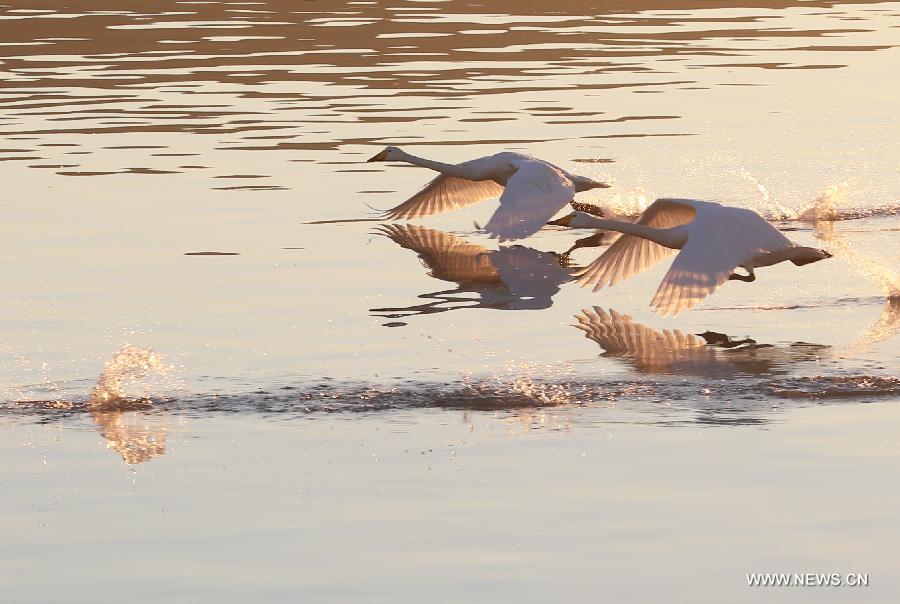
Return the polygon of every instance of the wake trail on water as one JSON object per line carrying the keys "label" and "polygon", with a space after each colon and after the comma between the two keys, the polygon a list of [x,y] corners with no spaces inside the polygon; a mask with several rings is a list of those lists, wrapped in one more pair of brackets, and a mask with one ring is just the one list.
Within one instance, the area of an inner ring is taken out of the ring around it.
{"label": "wake trail on water", "polygon": [[743,172],[742,177],[747,180],[757,189],[759,196],[756,201],[756,211],[771,221],[795,221],[811,223],[826,221],[833,222],[878,217],[887,217],[900,215],[900,204],[888,204],[870,207],[849,207],[847,199],[850,186],[849,182],[841,182],[829,185],[810,201],[796,208],[783,205],[773,198],[764,184],[748,172]]}
{"label": "wake trail on water", "polygon": [[[900,377],[855,374],[790,376],[787,371],[802,364],[821,370],[820,362],[827,349],[810,345],[783,347],[747,346],[727,351],[721,341],[715,351],[695,337],[688,342],[702,368],[688,358],[642,359],[639,354],[614,352],[623,365],[639,364],[640,377],[611,376],[582,362],[545,364],[511,361],[501,368],[489,369],[485,375],[464,375],[452,381],[402,381],[389,384],[342,380],[288,380],[235,392],[192,392],[180,387],[174,391],[170,375],[172,368],[158,352],[127,346],[109,358],[97,383],[84,400],[72,395],[51,400],[19,400],[0,406],[0,414],[22,416],[41,422],[86,414],[94,421],[110,448],[118,452],[126,463],[138,463],[163,454],[170,414],[200,417],[221,414],[244,414],[290,418],[322,414],[356,414],[398,410],[431,409],[517,413],[543,409],[625,409],[645,415],[646,423],[764,423],[777,400],[869,400],[900,395]],[[715,365],[720,371],[706,371],[708,365]],[[607,420],[617,421],[615,413]]]}

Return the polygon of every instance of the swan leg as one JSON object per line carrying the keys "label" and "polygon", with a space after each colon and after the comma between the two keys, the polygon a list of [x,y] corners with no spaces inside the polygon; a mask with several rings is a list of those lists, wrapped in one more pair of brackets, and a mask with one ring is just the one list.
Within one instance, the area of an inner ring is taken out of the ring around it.
{"label": "swan leg", "polygon": [[756,280],[756,276],[753,267],[744,266],[743,268],[749,273],[746,275],[741,275],[737,273],[733,273],[729,276],[729,280],[738,280],[746,282],[752,282]]}

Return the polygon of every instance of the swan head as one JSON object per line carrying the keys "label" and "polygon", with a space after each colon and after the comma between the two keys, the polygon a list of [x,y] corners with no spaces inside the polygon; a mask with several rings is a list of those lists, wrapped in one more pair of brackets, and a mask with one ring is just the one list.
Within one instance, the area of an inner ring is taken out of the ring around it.
{"label": "swan head", "polygon": [[608,183],[594,180],[590,178],[581,176],[573,176],[572,181],[577,192],[581,192],[598,188],[608,188],[612,186]]}
{"label": "swan head", "polygon": [[593,215],[582,211],[574,211],[567,215],[547,223],[548,225],[561,226],[571,228],[600,228],[599,219]]}
{"label": "swan head", "polygon": [[565,227],[571,227],[571,224],[576,215],[576,212],[572,212],[568,214],[555,220],[550,221],[546,224],[550,225]]}
{"label": "swan head", "polygon": [[397,147],[387,146],[379,153],[367,160],[369,162],[392,161],[400,161],[404,159],[405,153]]}
{"label": "swan head", "polygon": [[797,254],[792,261],[796,266],[801,266],[829,258],[833,258],[833,254],[823,249],[809,248],[801,248],[801,253]]}

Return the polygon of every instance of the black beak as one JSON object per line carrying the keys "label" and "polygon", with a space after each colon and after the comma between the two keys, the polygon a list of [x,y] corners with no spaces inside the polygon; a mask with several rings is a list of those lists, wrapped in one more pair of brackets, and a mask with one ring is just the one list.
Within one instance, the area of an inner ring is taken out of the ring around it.
{"label": "black beak", "polygon": [[374,156],[367,160],[367,162],[372,162],[385,161],[389,152],[386,148]]}
{"label": "black beak", "polygon": [[547,225],[559,226],[564,227],[568,227],[571,220],[571,216],[567,215],[555,220],[547,222]]}

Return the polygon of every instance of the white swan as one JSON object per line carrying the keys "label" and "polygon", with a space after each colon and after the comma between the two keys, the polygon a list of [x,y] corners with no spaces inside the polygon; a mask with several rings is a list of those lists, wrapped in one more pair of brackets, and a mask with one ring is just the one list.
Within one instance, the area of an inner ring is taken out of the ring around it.
{"label": "white swan", "polygon": [[[651,303],[657,312],[676,315],[693,307],[729,279],[755,281],[754,269],[789,260],[799,266],[831,257],[827,251],[795,245],[760,216],[751,210],[724,206],[717,203],[685,199],[659,199],[647,208],[635,223],[601,219],[595,221],[595,227],[625,233],[605,253],[577,274],[577,282],[583,286],[593,285],[594,292],[607,285],[613,285],[643,271],[677,250],[681,250],[659,287]],[[749,273],[745,277],[732,272],[741,266]]]}
{"label": "white swan", "polygon": [[400,161],[432,169],[441,173],[407,201],[385,212],[386,219],[410,219],[464,207],[484,200],[499,197],[500,206],[483,229],[501,241],[523,238],[536,232],[574,197],[575,193],[610,185],[589,178],[572,174],[543,160],[517,153],[505,152],[456,164],[448,164],[413,156],[398,148],[389,146],[367,161]]}

